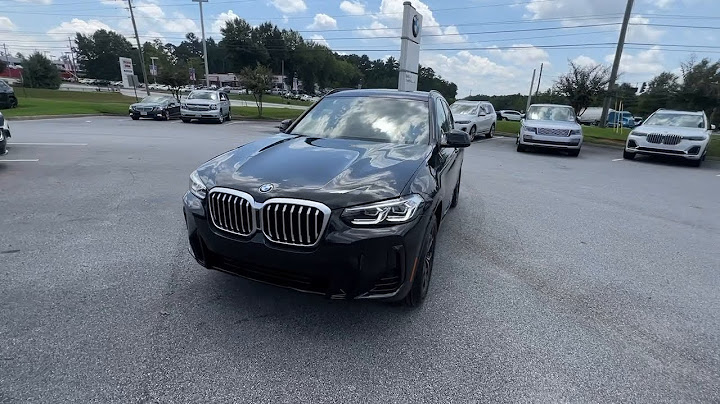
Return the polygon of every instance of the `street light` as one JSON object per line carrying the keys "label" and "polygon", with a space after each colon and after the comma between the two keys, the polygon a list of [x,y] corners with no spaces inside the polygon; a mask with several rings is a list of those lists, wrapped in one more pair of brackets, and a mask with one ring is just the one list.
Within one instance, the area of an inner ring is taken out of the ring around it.
{"label": "street light", "polygon": [[208,63],[206,43],[205,36],[204,23],[203,12],[203,8],[202,4],[209,0],[191,0],[194,2],[198,2],[199,4],[200,14],[201,26],[203,46],[203,52],[205,72],[205,76],[206,86],[209,87],[209,74]]}

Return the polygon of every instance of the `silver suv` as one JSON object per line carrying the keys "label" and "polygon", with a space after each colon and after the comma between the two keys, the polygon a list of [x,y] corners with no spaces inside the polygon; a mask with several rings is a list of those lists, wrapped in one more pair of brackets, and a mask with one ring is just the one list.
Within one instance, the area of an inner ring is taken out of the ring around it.
{"label": "silver suv", "polygon": [[190,122],[194,119],[205,120],[212,120],[221,124],[226,120],[231,120],[231,107],[229,99],[226,93],[215,90],[194,90],[184,99],[181,105],[181,120],[186,123]]}
{"label": "silver suv", "polygon": [[577,122],[573,107],[565,105],[543,104],[533,104],[528,110],[525,118],[521,120],[521,126],[517,141],[517,151],[522,152],[530,148],[552,148],[566,150],[570,156],[578,157],[584,140],[581,126]]}
{"label": "silver suv", "polygon": [[693,165],[699,167],[706,156],[712,133],[716,125],[710,125],[704,111],[694,111],[696,112],[659,109],[650,116],[639,126],[632,130],[628,136],[623,155],[624,159],[633,159],[637,154],[675,156],[685,158]]}

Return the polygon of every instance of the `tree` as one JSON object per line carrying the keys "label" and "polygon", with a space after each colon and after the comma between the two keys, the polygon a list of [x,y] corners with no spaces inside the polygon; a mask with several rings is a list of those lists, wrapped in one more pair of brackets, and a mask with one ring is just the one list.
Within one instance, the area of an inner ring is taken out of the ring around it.
{"label": "tree", "polygon": [[259,64],[254,68],[246,67],[242,69],[241,74],[240,72],[241,81],[244,87],[253,94],[258,110],[258,115],[262,118],[262,99],[265,92],[270,89],[272,78],[272,71],[267,67]]}
{"label": "tree", "polygon": [[36,88],[57,89],[60,87],[61,81],[59,70],[48,58],[38,52],[34,52],[28,59],[23,60],[23,64],[22,78],[24,87]]}
{"label": "tree", "polygon": [[610,69],[606,66],[599,64],[594,65],[582,66],[570,61],[569,64],[570,68],[569,72],[559,77],[555,82],[554,89],[558,92],[566,97],[578,116],[590,105],[594,98],[599,98],[605,93],[609,80]]}
{"label": "tree", "polygon": [[131,57],[135,66],[135,73],[140,76],[142,73],[139,67],[139,59],[137,53],[127,39],[116,32],[103,30],[97,30],[92,35],[88,36],[77,33],[75,41],[78,49],[77,60],[87,77],[110,80],[122,80],[119,64],[119,57]]}
{"label": "tree", "polygon": [[678,95],[678,100],[686,110],[704,110],[708,116],[715,116],[717,120],[718,108],[720,105],[720,61],[712,62],[706,57],[699,62],[692,58],[686,62],[681,64],[681,69],[683,78]]}
{"label": "tree", "polygon": [[675,74],[668,72],[662,72],[651,80],[647,85],[646,91],[640,95],[637,111],[632,111],[641,116],[646,116],[651,113],[660,108],[671,108],[677,106],[677,95],[680,89],[678,78]]}
{"label": "tree", "polygon": [[160,63],[157,79],[159,83],[170,86],[172,95],[180,102],[180,87],[188,84],[189,78],[188,68],[181,62],[177,64],[166,63]]}

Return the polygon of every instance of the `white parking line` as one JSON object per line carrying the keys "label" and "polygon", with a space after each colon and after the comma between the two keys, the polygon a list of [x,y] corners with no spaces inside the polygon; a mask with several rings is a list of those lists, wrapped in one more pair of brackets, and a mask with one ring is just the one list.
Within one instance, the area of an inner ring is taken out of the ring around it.
{"label": "white parking line", "polygon": [[86,146],[89,144],[85,143],[42,143],[22,142],[11,142],[13,143],[9,143],[9,145],[25,145],[46,146]]}
{"label": "white parking line", "polygon": [[16,159],[10,160],[0,159],[0,162],[37,162],[40,160],[38,159]]}
{"label": "white parking line", "polygon": [[617,161],[621,161],[625,159],[622,158],[617,158],[619,159],[615,159],[611,160],[614,162]]}

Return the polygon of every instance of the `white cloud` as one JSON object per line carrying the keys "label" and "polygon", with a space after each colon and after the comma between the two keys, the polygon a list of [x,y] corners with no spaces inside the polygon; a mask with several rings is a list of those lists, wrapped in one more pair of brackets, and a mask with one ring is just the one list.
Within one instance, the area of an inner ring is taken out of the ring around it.
{"label": "white cloud", "polygon": [[674,0],[646,0],[646,3],[648,3],[658,8],[664,8],[662,9],[669,8],[674,2]]}
{"label": "white cloud", "polygon": [[319,13],[315,15],[312,25],[311,23],[307,28],[315,30],[323,30],[327,29],[328,30],[337,28],[337,21],[333,18],[325,14]]}
{"label": "white cloud", "polygon": [[597,64],[598,64],[595,60],[590,57],[583,55],[581,55],[572,60],[573,63],[579,66],[593,66]]}
{"label": "white cloud", "polygon": [[63,22],[59,25],[47,31],[47,34],[55,39],[67,39],[68,35],[72,35],[75,33],[80,33],[84,35],[91,35],[96,31],[102,29],[109,31],[113,30],[108,25],[98,20],[87,20],[87,21],[80,19],[74,18],[68,22]]}
{"label": "white cloud", "polygon": [[502,50],[498,49],[489,51],[492,53],[499,56],[503,60],[518,65],[536,65],[542,63],[549,64],[549,54],[544,50],[536,47],[530,44],[513,44],[510,49]]}
{"label": "white cloud", "polygon": [[234,10],[229,10],[226,12],[220,13],[217,18],[213,23],[211,28],[211,32],[219,34],[222,28],[225,28],[227,22],[240,17],[232,11]]}
{"label": "white cloud", "polygon": [[16,30],[16,26],[8,17],[0,16],[0,29],[12,31]]}
{"label": "white cloud", "polygon": [[[557,18],[566,18],[567,25],[577,25],[570,20],[574,17],[582,16],[607,14],[611,12],[622,12],[625,8],[627,0],[605,0],[601,2],[594,0],[555,0],[551,1],[543,0],[533,0],[525,6],[532,19]],[[587,19],[582,22],[587,24]]]}
{"label": "white cloud", "polygon": [[446,55],[441,53],[429,51],[422,51],[419,62],[424,66],[431,67],[434,71],[445,79],[454,82],[458,87],[458,98],[464,97],[472,90],[472,94],[508,94],[527,91],[529,80],[526,70],[517,67],[500,65],[486,57],[474,54],[468,51],[461,51],[453,55]]}
{"label": "white cloud", "polygon": [[[646,75],[655,75],[665,70],[664,67],[664,54],[656,45],[650,49],[633,54],[626,52],[623,53],[620,64],[620,72],[625,74]],[[606,55],[605,60],[608,63],[612,63],[614,58],[614,54]]]}
{"label": "white cloud", "polygon": [[[412,4],[423,17],[423,42],[432,43],[462,42],[467,40],[466,36],[462,35],[456,35],[459,33],[456,26],[448,26],[443,29],[435,18],[433,13],[427,5],[421,1],[415,0]],[[399,0],[382,0],[379,13],[373,17],[398,27],[402,25],[403,6],[403,2]]]}
{"label": "white cloud", "polygon": [[369,27],[360,27],[359,33],[363,36],[370,38],[377,37],[396,37],[399,42],[401,33],[399,29],[391,29],[386,25],[376,20],[374,20]]}
{"label": "white cloud", "polygon": [[48,5],[52,4],[52,0],[16,0],[17,2],[22,3],[38,4],[43,5]]}
{"label": "white cloud", "polygon": [[311,37],[311,41],[312,41],[320,45],[326,46],[326,47],[330,48],[330,46],[326,39],[321,35],[317,34],[313,34]]}
{"label": "white cloud", "polygon": [[[168,18],[162,8],[156,4],[148,2],[137,3],[135,7],[137,14],[145,18],[137,18],[138,29],[140,32],[152,30],[156,30],[164,32],[175,33],[199,32],[197,24],[191,19],[179,12],[175,12]],[[124,26],[125,20],[118,24]]]}
{"label": "white cloud", "polygon": [[271,3],[279,10],[284,13],[288,14],[301,12],[306,10],[307,6],[304,0],[271,0]]}
{"label": "white cloud", "polygon": [[344,0],[340,4],[340,9],[346,13],[350,15],[362,15],[366,13],[365,8],[365,4],[353,1]]}
{"label": "white cloud", "polygon": [[657,43],[664,33],[664,31],[647,26],[651,21],[647,18],[639,15],[637,16],[632,16],[629,21],[631,25],[629,25],[627,35],[626,42],[646,42]]}

